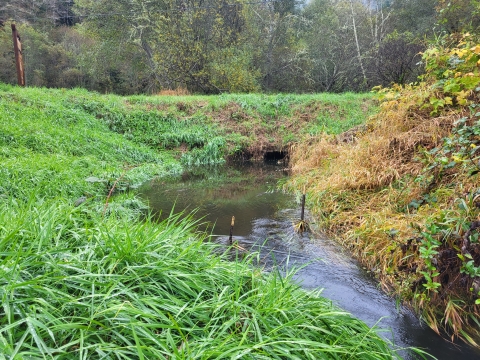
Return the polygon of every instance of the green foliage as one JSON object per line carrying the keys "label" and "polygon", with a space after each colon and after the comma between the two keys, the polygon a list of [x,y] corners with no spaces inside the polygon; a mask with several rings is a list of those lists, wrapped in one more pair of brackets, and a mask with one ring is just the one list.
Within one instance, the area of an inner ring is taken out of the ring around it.
{"label": "green foliage", "polygon": [[123,111],[120,109],[102,109],[101,113],[103,118],[111,130],[118,133],[123,134],[125,138],[140,143],[146,144],[152,147],[159,147],[169,149],[185,144],[190,148],[203,146],[206,140],[214,134],[212,130],[205,126],[205,118],[201,116],[182,119],[177,118],[171,114],[164,115],[159,112],[153,111],[146,112],[141,110],[131,111]]}
{"label": "green foliage", "polygon": [[[474,284],[480,278],[480,258],[477,251],[479,232],[478,220],[480,215],[478,177],[480,170],[480,114],[480,92],[479,81],[480,47],[475,36],[465,34],[459,39],[445,37],[444,42],[458,40],[455,46],[439,46],[425,51],[424,58],[426,62],[427,73],[424,78],[432,84],[422,108],[431,110],[430,115],[450,116],[452,120],[450,133],[436,146],[428,150],[424,149],[420,159],[424,165],[423,172],[415,179],[425,190],[424,199],[434,196],[434,189],[440,192],[443,187],[451,187],[449,203],[431,204],[435,210],[434,215],[425,224],[421,236],[422,240],[419,249],[419,256],[423,261],[419,273],[423,275],[423,290],[417,290],[416,296],[424,301],[439,301],[429,291],[440,293],[441,298],[448,297],[461,299],[455,307],[447,306],[443,315],[445,322],[454,333],[458,333],[460,313],[475,312],[474,306],[479,304],[477,295],[461,287],[460,283]],[[427,201],[417,204],[422,207]],[[453,312],[458,319],[453,321]],[[456,288],[457,292],[449,290]]]}
{"label": "green foliage", "polygon": [[[464,258],[460,258],[464,260],[462,265],[461,272],[462,273],[466,274],[473,278],[475,278],[480,277],[480,266],[476,266],[474,260],[470,254],[465,254]],[[464,259],[465,258],[469,260],[468,261]]]}
{"label": "green foliage", "polygon": [[392,3],[393,11],[391,14],[392,19],[392,24],[399,33],[408,32],[414,33],[418,39],[422,35],[426,35],[429,37],[435,30],[437,20],[436,13],[436,5],[438,4],[438,0],[425,0],[421,1],[401,0],[397,0]]}
{"label": "green foliage", "polygon": [[480,226],[479,151],[480,90],[478,37],[472,33],[441,38],[422,55],[427,71],[419,83],[399,85],[380,91],[380,111],[368,124],[367,131],[353,143],[324,139],[297,146],[291,158],[295,161],[295,169],[298,175],[286,185],[300,190],[305,185],[310,191],[311,206],[327,230],[334,232],[365,266],[378,276],[384,288],[390,289],[402,299],[410,302],[435,331],[448,333],[452,338],[459,337],[475,346],[479,346],[478,301],[480,255],[478,239]]}
{"label": "green foliage", "polygon": [[480,147],[479,137],[480,133],[480,114],[479,110],[480,104],[480,74],[477,66],[480,62],[480,46],[475,42],[475,38],[465,34],[457,46],[452,49],[446,48],[433,48],[425,52],[424,57],[427,67],[427,79],[433,79],[432,91],[433,95],[429,96],[428,103],[422,107],[432,109],[431,114],[433,115],[457,108],[468,111],[468,116],[463,116],[455,121],[450,136],[444,138],[441,145],[430,150],[424,152],[423,160],[426,166],[426,171],[434,173],[437,181],[441,179],[445,172],[457,166],[461,167],[473,176],[480,170],[478,162],[480,155],[478,151]]}
{"label": "green foliage", "polygon": [[300,11],[292,11],[295,1],[282,1],[269,4],[252,6],[248,11],[247,23],[249,24],[250,34],[248,47],[253,54],[252,63],[254,67],[259,69],[261,76],[261,84],[263,89],[267,91],[288,92],[304,92],[311,91],[312,80],[310,75],[311,65],[310,67],[311,58],[308,48],[302,36],[302,28],[305,23]]}
{"label": "green foliage", "polygon": [[441,245],[441,241],[437,240],[436,236],[440,234],[441,236],[441,230],[436,222],[431,224],[426,224],[426,230],[422,234],[423,239],[419,249],[420,256],[423,260],[425,265],[425,271],[420,271],[424,276],[426,283],[422,285],[425,287],[427,291],[431,290],[437,293],[437,288],[441,286],[441,284],[434,280],[440,274],[435,264],[438,253],[438,249]]}
{"label": "green foliage", "polygon": [[12,38],[10,33],[6,31],[0,31],[0,69],[2,69],[0,73],[0,80],[4,82],[13,84],[17,82],[17,77],[15,63],[15,59],[13,55],[12,42]]}
{"label": "green foliage", "polygon": [[[0,89],[0,158],[2,162],[0,173],[0,194],[26,200],[33,190],[37,191],[39,196],[51,198],[60,197],[75,198],[85,194],[103,194],[113,182],[125,172],[124,180],[130,185],[135,185],[156,174],[171,172],[175,167],[169,164],[173,161],[161,156],[144,145],[133,143],[110,131],[105,123],[75,105],[75,100],[86,95],[86,91],[69,91],[34,89],[20,89],[3,85]],[[93,176],[105,180],[102,182],[87,182],[86,179]],[[92,98],[99,95],[91,94]]]}
{"label": "green foliage", "polygon": [[[176,1],[150,2],[135,0],[115,4],[116,11],[123,14],[122,19],[112,18],[101,19],[93,18],[87,20],[90,26],[103,32],[105,27],[113,40],[136,45],[138,50],[144,55],[146,62],[150,68],[151,76],[157,83],[156,88],[174,89],[180,86],[187,87],[190,91],[208,93],[217,93],[223,90],[245,91],[255,89],[256,85],[255,77],[249,73],[250,65],[249,56],[244,57],[240,52],[231,57],[232,51],[243,45],[243,34],[245,21],[242,9],[242,1],[236,1],[235,6],[215,0],[203,1],[189,0],[179,5]],[[112,9],[113,2],[106,0],[94,2],[85,0],[76,2],[77,10],[81,12],[105,12]],[[228,69],[232,64],[235,69]],[[218,85],[226,87],[219,89]]]}
{"label": "green foliage", "polygon": [[[262,154],[266,147],[280,149],[290,143],[300,141],[303,134],[321,131],[337,133],[345,130],[353,124],[364,122],[370,113],[375,110],[373,96],[369,94],[354,94],[336,95],[328,94],[306,95],[262,95],[258,94],[238,95],[169,97],[165,96],[136,96],[125,98],[114,96],[104,96],[78,89],[73,91],[37,89],[21,89],[0,85],[3,131],[0,135],[0,154],[6,158],[12,158],[10,165],[14,166],[15,161],[30,163],[29,157],[43,164],[51,153],[59,154],[59,163],[65,162],[70,157],[86,157],[85,163],[103,163],[106,170],[101,174],[90,174],[91,168],[85,168],[83,177],[78,179],[80,188],[82,180],[92,175],[104,179],[114,179],[123,173],[122,167],[127,169],[126,176],[136,171],[138,164],[148,172],[179,171],[177,165],[172,165],[172,161],[162,161],[154,151],[175,150],[184,165],[203,164],[221,164],[226,156],[239,156],[243,154]],[[317,126],[314,120],[317,115],[322,123]],[[12,151],[16,151],[22,157],[13,157]],[[78,194],[79,188],[71,187]],[[71,166],[77,162],[68,160]],[[33,123],[30,118],[38,119]],[[17,117],[20,121],[11,121]]]}
{"label": "green foliage", "polygon": [[459,33],[467,31],[478,30],[480,25],[480,21],[478,16],[480,13],[480,1],[476,0],[439,0],[437,4],[438,22],[447,33]]}
{"label": "green foliage", "polygon": [[[359,104],[361,106],[352,106],[352,104],[355,100],[354,94],[348,93],[344,93],[338,101],[326,102],[319,111],[316,121],[311,124],[308,128],[308,134],[315,136],[324,133],[337,135],[347,131],[358,125],[364,124],[366,119],[376,113],[377,107],[372,105],[363,107]],[[370,101],[373,103],[376,100],[372,97]]]}
{"label": "green foliage", "polygon": [[428,183],[433,181],[438,182],[447,174],[456,168],[461,168],[458,170],[467,172],[470,176],[474,176],[480,172],[480,159],[478,135],[480,134],[480,120],[474,120],[480,115],[476,111],[476,104],[470,105],[473,117],[465,117],[461,118],[455,122],[450,136],[443,139],[443,143],[439,146],[424,152],[421,159],[425,165],[425,170],[423,174],[418,176],[416,182],[424,182]]}
{"label": "green foliage", "polygon": [[424,52],[424,59],[426,64],[427,76],[430,79],[434,79],[434,89],[439,89],[429,97],[429,105],[424,106],[433,108],[432,115],[439,114],[441,109],[450,107],[463,106],[472,104],[476,106],[473,100],[472,95],[479,92],[480,75],[478,71],[478,65],[480,61],[480,45],[475,37],[467,34],[462,36],[457,46],[452,48],[446,47],[431,48]]}
{"label": "green foliage", "polygon": [[189,152],[182,155],[181,162],[189,166],[209,165],[222,164],[225,162],[224,155],[225,157],[225,139],[220,137],[216,137],[206,143],[206,145],[202,148],[196,148]]}
{"label": "green foliage", "polygon": [[239,50],[238,47],[229,47],[227,48],[218,50],[209,66],[213,84],[218,89],[232,93],[244,93],[255,92],[260,90],[258,78],[260,77],[260,72],[252,67],[251,63],[252,59],[252,54],[246,49]]}
{"label": "green foliage", "polygon": [[340,75],[341,70],[346,72],[356,58],[350,54],[353,50],[353,43],[351,38],[342,31],[338,31],[342,20],[342,16],[340,7],[334,7],[332,0],[315,0],[308,3],[305,8],[304,15],[307,21],[307,25],[304,29],[304,37],[310,53],[312,54],[312,71],[311,75],[315,84],[314,87],[317,91],[327,91],[331,92],[340,91],[346,87],[345,82],[350,80],[348,75],[346,78]]}
{"label": "green foliage", "polygon": [[436,4],[442,28],[450,31],[467,28],[475,29],[478,24],[478,0],[443,1],[429,0],[418,2],[408,0],[378,1],[373,5],[360,0],[344,1],[331,0],[254,2],[239,0],[228,3],[222,0],[150,1],[79,0],[34,2],[25,0],[5,0],[0,7],[0,66],[0,81],[15,84],[15,70],[9,31],[4,31],[9,20],[16,19],[23,43],[28,85],[71,88],[79,86],[105,93],[129,94],[156,93],[162,90],[184,88],[197,93],[250,92],[262,90],[275,92],[366,91],[376,85],[389,86],[392,81],[410,83],[422,70],[416,56],[423,47],[425,36],[431,34],[436,20]]}

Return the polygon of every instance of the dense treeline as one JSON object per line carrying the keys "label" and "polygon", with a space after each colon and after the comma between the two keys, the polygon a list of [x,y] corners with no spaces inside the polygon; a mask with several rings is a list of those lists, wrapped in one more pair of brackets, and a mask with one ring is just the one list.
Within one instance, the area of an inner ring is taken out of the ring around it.
{"label": "dense treeline", "polygon": [[42,0],[33,2],[25,0],[5,0],[0,7],[0,82],[15,83],[15,68],[9,23],[15,21],[22,37],[28,85],[54,87],[83,87],[94,90],[124,94],[157,92],[163,89],[185,88],[192,92],[208,93],[266,91],[297,92],[321,92],[362,91],[374,86],[413,82],[423,70],[419,53],[425,48],[427,39],[447,33],[477,29],[479,25],[478,0],[310,0],[161,0],[157,1],[135,0]]}

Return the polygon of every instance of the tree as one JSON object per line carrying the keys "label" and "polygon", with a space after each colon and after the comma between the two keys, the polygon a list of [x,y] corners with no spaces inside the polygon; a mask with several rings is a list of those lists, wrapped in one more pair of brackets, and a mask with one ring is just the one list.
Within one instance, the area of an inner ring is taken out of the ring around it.
{"label": "tree", "polygon": [[[80,85],[94,90],[124,94],[150,92],[165,88],[185,87],[192,92],[206,93],[265,91],[299,92],[312,91],[366,91],[373,86],[414,81],[421,70],[417,60],[423,45],[422,37],[434,28],[455,31],[479,28],[480,0],[309,0],[277,0],[252,3],[246,0],[5,0],[0,5],[0,20],[15,19],[26,28],[23,34],[28,82],[35,85],[71,87]],[[5,32],[0,43],[0,80],[9,82],[11,77],[8,37]]]}
{"label": "tree", "polygon": [[349,0],[344,1],[336,0],[314,0],[306,6],[304,13],[307,26],[304,31],[304,37],[308,45],[308,49],[314,65],[311,76],[315,83],[315,91],[335,91],[358,90],[368,88],[370,76],[365,65],[366,57],[375,42],[369,37],[370,27],[368,23],[369,17],[369,11],[361,2]]}
{"label": "tree", "polygon": [[0,6],[0,20],[12,20],[21,23],[41,23],[44,25],[49,24],[53,26],[65,25],[70,26],[74,25],[77,21],[73,10],[74,0],[3,0]]}
{"label": "tree", "polygon": [[376,61],[369,64],[373,67],[370,71],[377,76],[374,79],[375,83],[385,86],[389,86],[394,83],[399,84],[403,84],[416,81],[417,77],[422,73],[424,67],[420,65],[422,57],[421,52],[425,50],[425,46],[420,40],[416,38],[410,33],[399,33],[395,31],[386,36],[386,37],[378,46],[375,50],[376,57]]}
{"label": "tree", "polygon": [[[85,23],[103,33],[108,38],[134,45],[143,52],[145,61],[150,68],[152,76],[161,88],[174,88],[178,86],[186,86],[189,90],[207,93],[217,93],[224,90],[217,85],[228,87],[230,75],[222,71],[217,56],[228,53],[228,49],[242,48],[244,21],[243,5],[240,1],[228,2],[224,0],[169,0],[153,2],[144,0],[137,0],[114,2],[110,0],[93,1],[89,0],[78,0],[78,11],[113,11],[113,6],[116,12],[121,14],[122,32],[110,32],[109,29],[118,29],[118,23],[107,19],[86,18]],[[243,57],[235,66],[248,65]],[[216,78],[210,72],[216,68]],[[234,82],[238,89],[238,77]],[[235,53],[241,56],[242,50]]]}
{"label": "tree", "polygon": [[312,67],[310,75],[313,81],[313,89],[316,91],[340,91],[344,89],[344,84],[346,80],[347,64],[350,60],[350,56],[346,55],[348,46],[347,42],[345,38],[346,32],[340,27],[340,19],[332,0],[312,0],[305,8],[303,14],[305,18],[305,24],[302,36],[306,42],[310,58],[312,59]]}
{"label": "tree", "polygon": [[438,22],[447,33],[455,33],[472,30],[475,31],[479,29],[480,25],[480,0],[438,0],[437,10],[438,14]]}
{"label": "tree", "polygon": [[261,71],[261,84],[263,89],[269,91],[301,91],[309,86],[308,70],[310,59],[306,50],[306,45],[301,37],[301,29],[303,18],[300,12],[300,3],[287,0],[278,2],[267,2],[250,6],[247,18],[250,29],[250,48],[254,49],[253,65]]}
{"label": "tree", "polygon": [[[167,86],[185,85],[190,91],[200,91],[206,93],[217,93],[228,89],[230,73],[220,71],[224,81],[220,82],[214,80],[211,73],[212,69],[222,69],[220,62],[222,58],[230,62],[234,60],[224,56],[229,53],[235,56],[241,56],[244,38],[242,33],[245,23],[242,4],[238,2],[228,3],[224,0],[210,0],[206,2],[199,0],[189,0],[180,10],[164,14],[162,21],[157,22],[155,30],[157,36],[153,42],[155,49],[155,61]],[[242,64],[249,66],[244,60],[236,62],[237,67]],[[228,88],[220,88],[216,85],[225,86]],[[234,51],[237,47],[241,51]]]}
{"label": "tree", "polygon": [[420,38],[433,33],[435,29],[436,21],[436,7],[439,0],[424,0],[420,1],[416,0],[395,0],[392,4],[392,12],[388,30],[389,33],[395,30],[400,34],[408,32]]}
{"label": "tree", "polygon": [[17,78],[15,61],[15,57],[12,44],[12,37],[10,29],[6,27],[0,26],[0,81],[11,84],[17,84]]}

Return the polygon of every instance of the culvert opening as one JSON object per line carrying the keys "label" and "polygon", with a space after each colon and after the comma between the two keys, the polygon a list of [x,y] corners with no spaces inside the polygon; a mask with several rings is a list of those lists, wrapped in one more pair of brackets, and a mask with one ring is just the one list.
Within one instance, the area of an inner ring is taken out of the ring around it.
{"label": "culvert opening", "polygon": [[284,151],[268,151],[270,152],[265,152],[263,157],[264,161],[286,161],[288,153]]}

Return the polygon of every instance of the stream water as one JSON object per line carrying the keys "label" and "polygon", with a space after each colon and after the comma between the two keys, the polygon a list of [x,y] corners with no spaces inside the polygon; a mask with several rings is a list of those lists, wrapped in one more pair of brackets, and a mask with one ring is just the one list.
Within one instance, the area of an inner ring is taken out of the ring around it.
{"label": "stream water", "polygon": [[[354,260],[344,253],[342,248],[324,236],[310,233],[298,234],[293,231],[293,222],[300,219],[299,205],[294,196],[274,191],[277,181],[287,175],[278,164],[244,164],[240,166],[197,170],[186,173],[180,178],[155,180],[144,185],[140,192],[160,218],[168,216],[173,207],[175,212],[184,211],[188,214],[195,209],[195,216],[212,235],[214,241],[227,244],[230,230],[231,217],[235,215],[234,238],[243,249],[259,252],[263,264],[267,269],[274,265],[281,265],[285,270],[294,267],[300,268],[293,278],[305,289],[323,289],[322,295],[330,299],[341,308],[351,313],[368,324],[383,329],[381,334],[400,347],[419,347],[441,360],[467,360],[480,359],[480,352],[462,343],[453,344],[440,337],[424,324],[410,311],[382,292],[375,281]],[[402,355],[407,359],[416,359],[412,353],[405,351]],[[306,211],[306,220],[311,221]]]}

